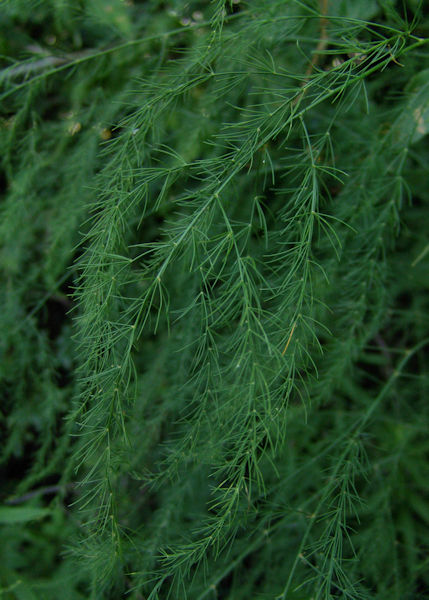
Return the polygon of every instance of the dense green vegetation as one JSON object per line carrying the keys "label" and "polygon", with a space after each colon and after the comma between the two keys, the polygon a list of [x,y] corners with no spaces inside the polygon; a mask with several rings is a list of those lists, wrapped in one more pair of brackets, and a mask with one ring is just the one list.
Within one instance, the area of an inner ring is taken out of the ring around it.
{"label": "dense green vegetation", "polygon": [[428,439],[429,265],[429,18],[419,0],[224,0],[179,2],[104,0],[3,0],[0,4],[0,299],[1,454],[0,473],[0,599],[11,600],[146,599],[234,600],[429,599],[429,446]]}

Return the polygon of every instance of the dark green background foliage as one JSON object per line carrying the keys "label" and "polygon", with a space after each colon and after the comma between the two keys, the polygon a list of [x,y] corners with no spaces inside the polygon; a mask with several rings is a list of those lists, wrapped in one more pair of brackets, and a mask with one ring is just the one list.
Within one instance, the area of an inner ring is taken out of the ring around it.
{"label": "dark green background foliage", "polygon": [[145,599],[242,600],[401,599],[429,598],[428,340],[429,336],[429,77],[428,18],[419,0],[264,0],[240,1],[4,0],[0,2],[1,288],[1,399],[0,597],[9,600]]}

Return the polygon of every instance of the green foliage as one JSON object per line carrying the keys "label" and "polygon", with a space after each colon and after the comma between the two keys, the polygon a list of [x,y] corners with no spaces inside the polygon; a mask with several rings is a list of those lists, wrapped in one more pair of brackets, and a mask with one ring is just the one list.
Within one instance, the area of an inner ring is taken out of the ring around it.
{"label": "green foliage", "polygon": [[383,600],[425,598],[429,587],[428,413],[429,273],[428,263],[429,91],[428,19],[419,1],[281,0],[186,2],[87,0],[4,1],[0,3],[1,192],[0,207],[1,434],[0,597],[7,599],[161,599]]}

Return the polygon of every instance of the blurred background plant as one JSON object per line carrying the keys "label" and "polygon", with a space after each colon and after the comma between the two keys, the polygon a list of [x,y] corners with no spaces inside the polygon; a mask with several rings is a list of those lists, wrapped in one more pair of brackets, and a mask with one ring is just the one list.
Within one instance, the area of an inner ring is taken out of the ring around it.
{"label": "blurred background plant", "polygon": [[277,0],[190,2],[100,0],[3,0],[0,4],[0,195],[1,400],[0,597],[10,600],[102,598],[163,599],[409,599],[429,597],[428,401],[429,273],[428,263],[429,89],[428,19],[419,0]]}

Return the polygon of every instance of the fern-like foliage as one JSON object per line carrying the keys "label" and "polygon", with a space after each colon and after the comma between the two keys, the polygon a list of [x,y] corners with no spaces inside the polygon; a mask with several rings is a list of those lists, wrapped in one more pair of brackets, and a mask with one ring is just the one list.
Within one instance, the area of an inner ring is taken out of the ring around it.
{"label": "fern-like foliage", "polygon": [[429,89],[428,21],[421,1],[279,0],[188,2],[89,0],[69,5],[61,0],[12,1],[0,4],[2,188],[0,232],[1,287],[2,477],[5,482],[0,517],[4,532],[0,578],[0,593],[6,598],[256,599],[299,600],[423,598],[428,588],[427,412],[428,282],[427,264]]}

